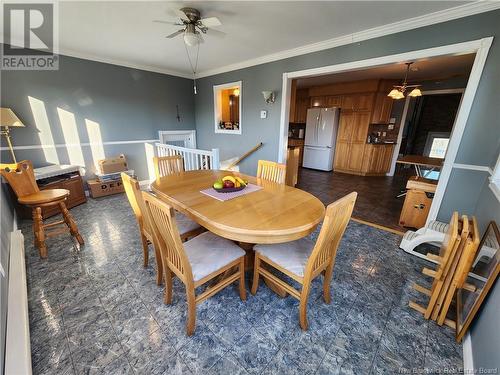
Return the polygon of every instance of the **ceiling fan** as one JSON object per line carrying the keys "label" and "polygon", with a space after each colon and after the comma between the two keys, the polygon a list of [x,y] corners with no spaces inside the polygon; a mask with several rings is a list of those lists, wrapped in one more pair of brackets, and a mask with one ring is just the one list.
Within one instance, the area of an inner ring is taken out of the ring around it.
{"label": "ceiling fan", "polygon": [[421,90],[418,88],[422,85],[408,85],[407,79],[410,67],[414,62],[408,62],[404,64],[408,65],[407,66],[405,77],[402,85],[394,85],[393,88],[388,95],[390,97],[393,99],[401,99],[405,97],[405,93],[408,89],[413,88],[413,90],[407,95],[411,97],[415,97],[422,96]]}
{"label": "ceiling fan", "polygon": [[184,34],[183,38],[186,45],[191,46],[196,46],[204,42],[202,34],[206,34],[209,30],[211,35],[222,37],[226,34],[212,28],[223,25],[217,17],[201,18],[201,14],[199,10],[189,7],[185,7],[175,12],[179,18],[179,20],[175,22],[156,20],[155,22],[179,26],[183,26],[183,28],[165,37],[170,39],[182,34]]}

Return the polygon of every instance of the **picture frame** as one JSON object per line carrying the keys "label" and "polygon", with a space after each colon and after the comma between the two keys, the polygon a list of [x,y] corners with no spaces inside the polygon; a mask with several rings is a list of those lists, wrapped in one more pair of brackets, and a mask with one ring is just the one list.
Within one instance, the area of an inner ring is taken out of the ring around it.
{"label": "picture frame", "polygon": [[242,133],[242,123],[241,119],[242,115],[242,81],[235,81],[237,82],[232,82],[213,86],[214,104],[214,129],[215,133],[241,135]]}

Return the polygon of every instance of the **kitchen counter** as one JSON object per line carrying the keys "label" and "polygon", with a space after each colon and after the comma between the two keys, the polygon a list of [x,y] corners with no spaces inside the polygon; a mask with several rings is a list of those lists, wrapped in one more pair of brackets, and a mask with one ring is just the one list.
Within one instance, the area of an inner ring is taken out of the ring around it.
{"label": "kitchen counter", "polygon": [[367,142],[367,144],[376,145],[394,145],[397,143],[395,142]]}

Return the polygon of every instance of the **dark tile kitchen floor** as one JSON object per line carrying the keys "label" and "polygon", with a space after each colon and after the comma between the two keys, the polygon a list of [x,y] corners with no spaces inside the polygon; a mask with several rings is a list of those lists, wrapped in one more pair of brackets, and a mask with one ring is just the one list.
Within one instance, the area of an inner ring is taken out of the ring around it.
{"label": "dark tile kitchen floor", "polygon": [[462,368],[462,347],[454,342],[454,331],[425,320],[408,306],[409,299],[422,300],[410,287],[416,279],[425,284],[420,271],[426,262],[398,250],[399,236],[354,222],[350,222],[340,247],[331,284],[332,303],[326,306],[321,298],[321,278],[314,282],[309,304],[308,316],[310,327],[305,333],[298,326],[298,302],[290,297],[281,300],[262,283],[255,297],[249,294],[246,302],[240,301],[236,286],[231,286],[198,306],[196,333],[191,338],[185,335],[185,294],[181,283],[175,282],[173,305],[163,305],[163,287],[155,285],[154,254],[152,250],[149,268],[142,268],[142,249],[135,220],[124,194],[93,200],[71,210],[86,242],[81,248],[76,247],[68,236],[61,236],[48,240],[49,259],[41,260],[33,246],[31,222],[24,222],[22,228],[25,236],[33,374],[177,374],[181,373],[232,374],[262,373],[271,374],[360,374],[401,373],[407,370],[450,371]]}
{"label": "dark tile kitchen floor", "polygon": [[305,190],[319,198],[326,205],[338,199],[352,191],[358,191],[358,196],[352,217],[404,232],[409,228],[399,227],[399,219],[405,196],[398,198],[395,197],[405,188],[408,178],[414,174],[412,169],[406,169],[397,167],[395,175],[391,177],[385,176],[360,176],[336,172],[326,172],[300,168],[298,188]]}

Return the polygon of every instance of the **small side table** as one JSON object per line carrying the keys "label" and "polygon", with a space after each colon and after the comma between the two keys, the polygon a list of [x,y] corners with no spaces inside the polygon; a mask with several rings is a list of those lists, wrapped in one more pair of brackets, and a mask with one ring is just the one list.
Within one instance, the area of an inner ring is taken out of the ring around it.
{"label": "small side table", "polygon": [[406,227],[421,228],[425,226],[425,225],[437,184],[437,181],[417,176],[412,176],[408,181],[406,186],[407,192],[403,207],[400,216],[399,225]]}

